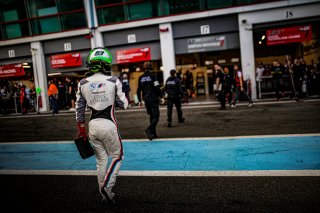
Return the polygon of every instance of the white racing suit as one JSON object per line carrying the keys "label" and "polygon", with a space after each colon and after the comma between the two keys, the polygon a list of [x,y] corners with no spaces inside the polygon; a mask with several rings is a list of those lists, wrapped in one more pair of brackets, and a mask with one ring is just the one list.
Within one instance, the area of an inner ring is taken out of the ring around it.
{"label": "white racing suit", "polygon": [[[126,109],[128,105],[128,102],[123,92],[121,83],[117,77],[104,75],[100,72],[81,80],[78,85],[77,99],[76,104],[76,116],[77,122],[85,122],[85,114],[86,104],[92,111],[92,113],[89,124],[89,138],[95,151],[98,181],[100,192],[104,188],[111,191],[113,186],[115,185],[116,178],[123,160],[123,149],[114,111],[116,101],[120,108]],[[107,169],[108,161],[108,157],[112,157],[112,161]]]}

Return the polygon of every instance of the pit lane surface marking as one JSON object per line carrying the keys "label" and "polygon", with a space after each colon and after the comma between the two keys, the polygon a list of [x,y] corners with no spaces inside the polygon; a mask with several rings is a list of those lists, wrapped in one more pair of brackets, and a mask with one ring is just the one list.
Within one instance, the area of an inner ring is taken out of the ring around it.
{"label": "pit lane surface marking", "polygon": [[[246,170],[248,171],[121,171],[117,174],[120,176],[150,177],[166,177],[170,176],[185,177],[258,177],[256,176],[265,177],[294,177],[292,176],[299,177],[308,177],[313,176],[320,177],[320,170],[268,170],[252,171]],[[57,175],[86,176],[97,176],[96,170],[0,170],[0,175]]]}
{"label": "pit lane surface marking", "polygon": [[[216,138],[176,139],[155,140],[151,142],[147,141],[132,141],[128,142],[124,141],[125,158],[120,175],[149,176],[275,176],[320,176],[320,134],[313,134],[309,135],[300,135],[264,136]],[[82,173],[90,175],[95,175],[95,157],[84,160],[81,159],[72,141],[66,142],[20,143],[10,143],[0,144],[0,174],[64,174],[77,174]]]}

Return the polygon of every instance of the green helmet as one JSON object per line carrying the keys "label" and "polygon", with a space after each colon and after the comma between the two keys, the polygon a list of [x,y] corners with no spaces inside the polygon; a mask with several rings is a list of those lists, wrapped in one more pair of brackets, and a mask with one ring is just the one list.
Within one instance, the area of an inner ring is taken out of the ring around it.
{"label": "green helmet", "polygon": [[106,71],[110,71],[111,69],[112,60],[112,56],[108,49],[102,47],[98,47],[91,50],[87,60],[91,72],[98,72],[103,70],[103,67]]}

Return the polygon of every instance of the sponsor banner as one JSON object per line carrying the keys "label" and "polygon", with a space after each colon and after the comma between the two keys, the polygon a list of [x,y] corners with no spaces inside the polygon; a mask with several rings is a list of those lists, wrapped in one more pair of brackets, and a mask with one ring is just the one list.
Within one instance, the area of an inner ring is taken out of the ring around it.
{"label": "sponsor banner", "polygon": [[81,55],[80,53],[68,53],[64,54],[54,55],[50,56],[50,63],[52,68],[58,68],[69,67],[73,67],[82,66],[82,62]]}
{"label": "sponsor banner", "polygon": [[226,37],[224,36],[210,36],[208,37],[204,37],[194,38],[188,39],[188,52],[203,52],[208,51],[221,50],[226,49]]}
{"label": "sponsor banner", "polygon": [[150,49],[149,47],[145,47],[143,48],[136,48],[124,50],[118,50],[116,54],[116,62],[117,64],[126,63],[138,62],[142,61],[146,61],[151,60],[151,54]]}
{"label": "sponsor banner", "polygon": [[8,65],[1,65],[0,68],[0,78],[8,77],[12,77],[23,76],[25,75],[25,71],[22,65],[23,64],[10,64]]}
{"label": "sponsor banner", "polygon": [[275,29],[267,30],[266,35],[267,33],[267,45],[271,45],[284,44],[290,43],[301,42],[312,39],[312,30],[311,25],[307,25],[303,26],[299,26],[284,28],[279,28]]}

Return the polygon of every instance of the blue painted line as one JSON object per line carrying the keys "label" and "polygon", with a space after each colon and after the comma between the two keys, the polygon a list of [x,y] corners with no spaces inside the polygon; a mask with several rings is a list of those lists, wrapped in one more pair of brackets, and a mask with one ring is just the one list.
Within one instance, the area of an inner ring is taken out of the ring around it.
{"label": "blue painted line", "polygon": [[[261,138],[253,138],[206,140],[178,140],[143,142],[124,142],[124,161],[121,170],[134,171],[200,171],[255,170],[320,170],[320,136],[304,136],[302,137],[283,137]],[[0,144],[0,170],[96,170],[94,157],[84,160],[81,159],[74,144],[72,143],[16,144]]]}

